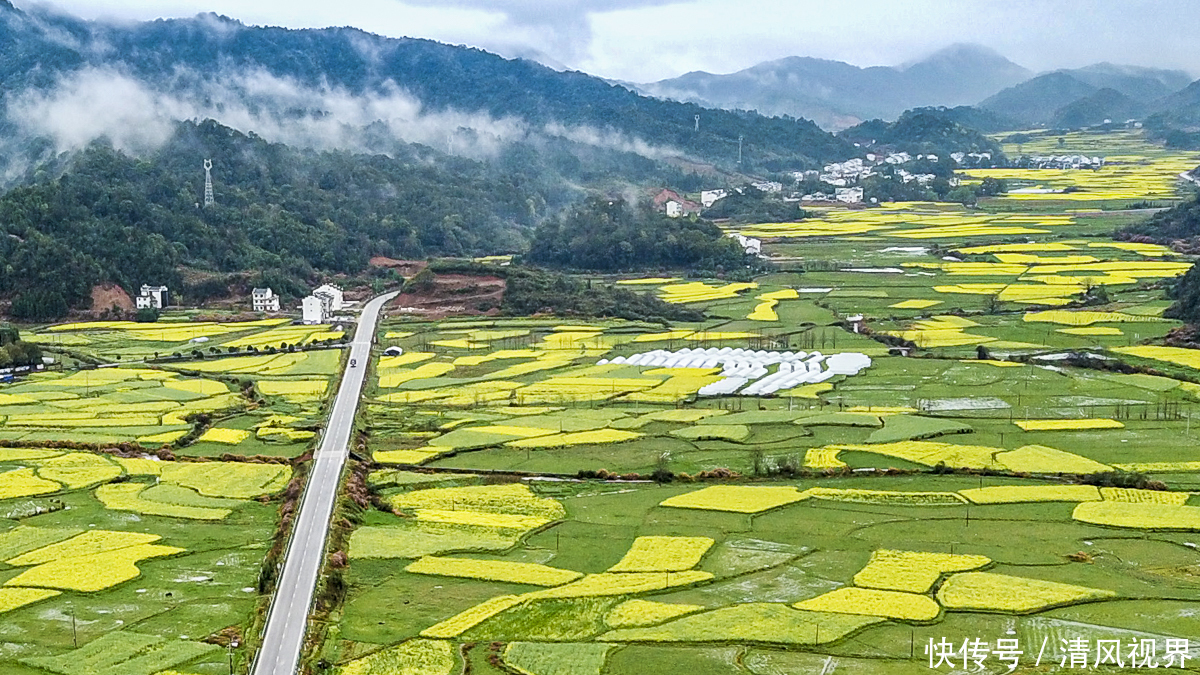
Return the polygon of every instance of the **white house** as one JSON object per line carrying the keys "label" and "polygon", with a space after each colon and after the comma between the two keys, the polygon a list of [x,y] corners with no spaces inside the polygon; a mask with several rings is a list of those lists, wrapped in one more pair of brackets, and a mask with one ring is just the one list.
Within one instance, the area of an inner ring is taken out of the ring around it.
{"label": "white house", "polygon": [[783,188],[783,184],[775,181],[764,181],[760,182],[755,182],[751,184],[752,187],[766,193],[774,194],[782,192]]}
{"label": "white house", "polygon": [[685,212],[682,203],[672,200],[670,200],[665,203],[665,212],[668,217],[674,218],[678,218],[683,216]]}
{"label": "white house", "polygon": [[728,236],[736,240],[743,249],[746,254],[758,256],[761,255],[761,240],[756,238],[747,237],[739,233],[731,233]]}
{"label": "white house", "polygon": [[848,188],[837,188],[835,192],[835,197],[837,201],[845,203],[860,203],[863,201],[864,191],[862,187],[852,187]]}
{"label": "white house", "polygon": [[330,300],[330,312],[341,311],[345,306],[342,288],[328,284],[319,287],[313,291],[313,296],[327,296]]}
{"label": "white house", "polygon": [[270,312],[274,313],[280,311],[280,297],[274,293],[273,289],[269,288],[254,288],[252,292],[252,298],[253,310],[257,312]]}
{"label": "white house", "polygon": [[144,284],[141,288],[139,295],[135,300],[137,309],[145,309],[149,308],[158,309],[162,309],[168,306],[170,302],[169,289],[165,286],[152,286]]}
{"label": "white house", "polygon": [[727,191],[724,189],[717,189],[713,190],[701,191],[701,203],[704,208],[709,208],[717,201],[727,196]]}
{"label": "white house", "polygon": [[328,322],[331,314],[330,305],[330,299],[326,296],[311,295],[304,298],[301,305],[303,323],[309,325],[323,324]]}

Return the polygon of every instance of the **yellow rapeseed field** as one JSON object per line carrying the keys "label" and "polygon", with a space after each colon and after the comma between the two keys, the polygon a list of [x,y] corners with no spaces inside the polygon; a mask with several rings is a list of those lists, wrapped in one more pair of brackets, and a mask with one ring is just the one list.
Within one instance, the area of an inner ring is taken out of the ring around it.
{"label": "yellow rapeseed field", "polygon": [[1020,485],[1018,486],[995,486],[962,490],[960,494],[976,504],[1022,503],[1030,502],[1074,502],[1101,501],[1100,491],[1095,486],[1085,485]]}
{"label": "yellow rapeseed field", "polygon": [[59,559],[39,564],[5,582],[6,586],[36,587],[91,592],[106,589],[139,576],[141,572],[136,563],[150,558],[174,555],[185,550],[176,547],[148,544],[142,544],[93,554]]}
{"label": "yellow rapeseed field", "polygon": [[408,381],[438,377],[446,374],[454,370],[455,366],[449,363],[427,363],[413,369],[399,369],[384,371],[380,373],[378,384],[379,388],[394,388]]}
{"label": "yellow rapeseed field", "polygon": [[1112,350],[1120,353],[1143,358],[1167,362],[1195,369],[1200,370],[1200,350],[1161,346],[1146,345],[1142,346],[1118,347]]}
{"label": "yellow rapeseed field", "polygon": [[1029,312],[1024,314],[1023,319],[1027,322],[1046,322],[1079,327],[1086,326],[1096,323],[1115,323],[1132,322],[1136,323],[1155,322],[1160,322],[1164,320],[1157,317],[1140,316],[1118,312],[1108,312],[1077,310],[1045,310],[1047,311]]}
{"label": "yellow rapeseed field", "polygon": [[1014,472],[1041,473],[1064,473],[1087,474],[1111,471],[1112,467],[1075,454],[1040,445],[1027,445],[1012,451],[996,453],[995,458],[997,463]]}
{"label": "yellow rapeseed field", "polygon": [[258,464],[238,462],[163,462],[160,471],[162,481],[189,487],[206,496],[246,499],[277,493],[284,488],[292,476],[291,466],[276,464]]}
{"label": "yellow rapeseed field", "polygon": [[660,277],[658,278],[650,278],[626,279],[617,281],[616,284],[621,285],[654,285],[667,284],[678,281],[680,279],[676,277]]}
{"label": "yellow rapeseed field", "polygon": [[1188,492],[1171,492],[1167,491],[1109,487],[1102,487],[1099,492],[1105,501],[1132,503],[1139,503],[1166,504],[1180,506],[1186,505],[1190,497]]}
{"label": "yellow rapeseed field", "polygon": [[1021,614],[1039,611],[1054,607],[1115,597],[1115,592],[1035,579],[983,572],[968,572],[950,576],[937,593],[938,601],[948,609],[1000,612]]}
{"label": "yellow rapeseed field", "polygon": [[636,538],[630,549],[620,561],[607,571],[612,572],[647,572],[668,571],[677,572],[691,569],[696,566],[704,555],[715,542],[712,538],[702,537],[643,536]]}
{"label": "yellow rapeseed field", "polygon": [[704,606],[698,605],[667,603],[635,599],[620,603],[605,616],[605,623],[611,628],[637,627],[654,625],[681,616],[703,610]]}
{"label": "yellow rapeseed field", "polygon": [[232,445],[238,444],[249,438],[252,434],[249,430],[214,427],[205,431],[197,440],[197,442],[211,442]]}
{"label": "yellow rapeseed field", "polygon": [[1117,463],[1112,466],[1123,471],[1146,473],[1177,473],[1200,472],[1200,461],[1183,461],[1181,462],[1151,462],[1129,463]]}
{"label": "yellow rapeseed field", "polygon": [[711,580],[713,575],[707,572],[689,570],[680,572],[635,572],[591,574],[567,585],[526,594],[526,598],[567,598],[612,596],[642,593],[689,585]]}
{"label": "yellow rapeseed field", "polygon": [[947,466],[971,468],[995,468],[994,455],[1002,449],[986,446],[959,445],[930,441],[901,441],[892,443],[861,445],[833,445],[828,447],[841,451],[852,451],[873,453],[897,458],[927,466],[934,466],[944,462]]}
{"label": "yellow rapeseed field", "polygon": [[934,300],[910,299],[889,305],[890,308],[901,309],[924,309],[936,306],[937,305],[942,304],[942,301]]}
{"label": "yellow rapeseed field", "polygon": [[0,499],[7,499],[33,496],[52,493],[62,489],[62,485],[53,481],[42,479],[35,475],[33,468],[23,468],[0,473]]}
{"label": "yellow rapeseed field", "polygon": [[691,282],[686,283],[666,285],[659,288],[659,295],[664,301],[675,304],[681,304],[710,301],[737,297],[743,291],[757,288],[758,284],[753,282],[745,282],[731,283],[720,286],[710,286],[702,282]]}
{"label": "yellow rapeseed field", "polygon": [[456,665],[456,660],[452,644],[444,640],[410,639],[396,646],[383,649],[361,658],[353,660],[338,668],[337,675],[446,675],[452,672]]}
{"label": "yellow rapeseed field", "polygon": [[137,483],[118,483],[100,486],[95,492],[96,497],[107,509],[129,511],[150,515],[201,520],[222,520],[232,512],[229,508],[217,508],[176,504],[148,500],[141,497],[141,493],[147,489],[148,485]]}
{"label": "yellow rapeseed field", "polygon": [[456,637],[488,619],[525,601],[525,596],[505,595],[490,599],[424,630],[419,634],[423,637],[447,639]]}
{"label": "yellow rapeseed field", "polygon": [[1031,420],[1015,421],[1014,423],[1025,431],[1067,431],[1082,430],[1115,429],[1124,428],[1124,423],[1115,420],[1103,418],[1093,419],[1075,419]]}
{"label": "yellow rapeseed field", "polygon": [[425,489],[397,494],[390,497],[389,502],[394,508],[419,510],[426,509],[450,511],[471,511],[487,513],[534,516],[550,521],[563,518],[566,513],[561,504],[554,499],[538,497],[524,484],[491,485]]}
{"label": "yellow rapeseed field", "polygon": [[0,587],[0,614],[61,594],[60,591],[44,589],[5,587]]}
{"label": "yellow rapeseed field", "polygon": [[660,506],[745,513],[758,513],[807,499],[807,495],[792,487],[751,486],[731,485],[715,485],[672,497],[661,502]]}
{"label": "yellow rapeseed field", "polygon": [[38,565],[62,559],[87,556],[155,542],[162,538],[158,535],[141,533],[99,530],[91,530],[60,542],[39,548],[6,561],[9,565],[18,566]]}
{"label": "yellow rapeseed field", "polygon": [[803,492],[811,498],[858,503],[906,505],[911,506],[944,506],[961,504],[965,501],[957,493],[949,492],[884,491],[880,490],[827,488],[829,487],[812,487]]}
{"label": "yellow rapeseed field", "polygon": [[911,593],[865,588],[845,587],[792,605],[798,609],[822,612],[875,616],[894,619],[923,622],[935,620],[941,612],[938,603],[928,596]]}
{"label": "yellow rapeseed field", "polygon": [[1181,530],[1200,531],[1200,507],[1178,505],[1167,503],[1135,503],[1115,501],[1102,501],[1078,504],[1073,513],[1073,518],[1080,522],[1117,527],[1153,530]]}
{"label": "yellow rapeseed field", "polygon": [[256,384],[257,389],[262,393],[269,396],[283,396],[291,398],[302,397],[318,398],[324,395],[329,385],[328,381],[323,379],[298,379],[294,380],[259,380]]}
{"label": "yellow rapeseed field", "polygon": [[582,573],[532,563],[426,556],[407,566],[405,570],[410,573],[475,579],[541,586],[558,586],[574,581],[583,576]]}
{"label": "yellow rapeseed field", "polygon": [[873,552],[869,564],[855,575],[854,584],[861,587],[916,593],[927,593],[942,574],[975,570],[990,564],[991,560],[985,556],[881,549]]}
{"label": "yellow rapeseed field", "polygon": [[811,448],[806,451],[804,463],[806,467],[818,469],[838,469],[848,466],[842,461],[838,457],[840,450],[829,447],[821,447],[819,448]]}

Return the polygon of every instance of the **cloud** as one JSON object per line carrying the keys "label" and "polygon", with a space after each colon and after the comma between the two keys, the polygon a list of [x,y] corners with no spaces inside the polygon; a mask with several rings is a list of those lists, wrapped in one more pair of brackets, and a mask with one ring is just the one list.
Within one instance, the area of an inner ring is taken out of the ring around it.
{"label": "cloud", "polygon": [[7,116],[26,136],[51,138],[57,152],[77,151],[98,138],[106,138],[117,148],[140,156],[153,151],[169,139],[177,121],[211,119],[244,132],[253,132],[269,141],[322,150],[386,153],[389,148],[372,145],[381,133],[394,141],[425,144],[445,152],[484,160],[494,157],[509,143],[534,140],[539,136],[564,138],[573,142],[656,158],[675,156],[679,153],[618,132],[555,124],[532,126],[524,120],[510,117],[497,119],[485,113],[448,110],[427,111],[418,100],[392,82],[376,93],[358,95],[334,86],[309,87],[260,69],[248,70],[225,67],[218,77],[207,78],[186,69],[152,86],[113,68],[90,68],[63,78],[48,91],[30,90],[7,96]]}
{"label": "cloud", "polygon": [[443,8],[452,7],[488,11],[503,15],[511,32],[495,39],[501,49],[509,51],[519,47],[547,52],[552,58],[575,64],[588,54],[594,37],[591,22],[591,15],[619,11],[683,4],[686,0],[401,0],[405,5]]}

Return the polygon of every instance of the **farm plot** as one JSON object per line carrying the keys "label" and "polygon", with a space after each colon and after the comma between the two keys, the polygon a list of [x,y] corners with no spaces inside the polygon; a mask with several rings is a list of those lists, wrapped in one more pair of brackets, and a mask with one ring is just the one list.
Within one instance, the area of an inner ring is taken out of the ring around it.
{"label": "farm plot", "polygon": [[[319,654],[343,674],[402,667],[422,652],[441,673],[470,668],[615,674],[674,671],[780,673],[854,669],[869,673],[922,669],[920,645],[944,637],[999,636],[1015,625],[1023,640],[1044,625],[1102,636],[1133,630],[1159,641],[1200,634],[1200,625],[1167,609],[1200,601],[1194,584],[1196,500],[1190,413],[1199,396],[1189,353],[1150,345],[1173,329],[1159,285],[1188,269],[1190,260],[1162,247],[1109,240],[1112,230],[1139,217],[1077,208],[1122,205],[1139,198],[1174,199],[1174,157],[1117,134],[1118,155],[1101,176],[1065,175],[1053,179],[1082,188],[1076,201],[1006,196],[971,210],[947,204],[907,203],[821,211],[802,221],[730,228],[760,239],[786,270],[743,282],[660,278],[619,280],[635,290],[707,311],[707,321],[660,326],[610,320],[578,325],[552,318],[397,323],[380,331],[402,354],[380,359],[365,418],[375,461],[396,465],[373,476],[377,499],[350,540],[347,598]],[[724,348],[755,351],[858,352],[873,357],[870,369],[758,397],[696,396],[712,369],[704,364],[627,363],[633,354]],[[1095,488],[1107,479],[1160,488],[1137,477],[1094,475],[1143,470],[1175,489]],[[1157,369],[1157,375],[1104,367],[1071,356],[1084,352]],[[514,487],[471,474],[495,471],[555,474]],[[628,482],[575,482],[577,476],[624,477]],[[461,490],[471,487],[510,496],[487,500]],[[888,355],[901,340],[919,357]],[[1123,188],[1115,183],[1132,175],[1148,182]],[[439,473],[406,473],[419,463]],[[1101,142],[1069,134],[1068,143]],[[669,483],[638,483],[653,475]]]}
{"label": "farm plot", "polygon": [[198,456],[216,456],[228,452],[244,456],[260,455],[299,456],[308,448],[322,422],[322,407],[334,385],[334,379],[342,366],[342,352],[336,349],[319,349],[306,351],[217,358],[169,366],[174,370],[199,376],[232,378],[241,383],[253,381],[255,393],[267,400],[268,406],[254,408],[239,416],[220,420],[185,451]]}
{"label": "farm plot", "polygon": [[[80,353],[107,360],[154,357],[200,350],[207,352],[215,345],[240,347],[244,344],[256,344],[256,337],[289,330],[286,326],[288,319],[268,319],[253,321],[221,323],[165,319],[155,323],[141,323],[126,321],[101,321],[61,324],[23,335],[26,339],[48,348]],[[305,327],[307,336],[328,332],[328,328]],[[260,344],[278,347],[279,343],[272,338]]]}
{"label": "farm plot", "polygon": [[[1146,572],[1134,579],[1125,571],[1129,561],[1097,555],[1089,565],[1064,562],[1087,538],[1100,554],[1128,540],[1104,538],[1104,529],[1072,517],[1071,505],[1024,501],[972,504],[961,499],[940,507],[938,521],[927,520],[921,500],[889,496],[910,493],[951,495],[979,488],[972,477],[849,478],[832,483],[811,480],[753,485],[696,485],[642,486],[583,482],[429,488],[391,473],[378,494],[406,512],[455,505],[469,513],[516,519],[550,516],[555,520],[487,547],[470,515],[440,533],[441,555],[394,549],[394,558],[353,553],[362,531],[409,528],[399,516],[376,512],[356,531],[346,576],[350,589],[335,632],[330,632],[319,653],[345,673],[354,673],[437,640],[455,654],[463,643],[498,644],[507,661],[560,659],[574,653],[598,672],[615,672],[614,649],[677,649],[681,657],[723,644],[861,658],[908,661],[908,634],[932,635],[968,620],[978,629],[1003,631],[1013,613],[1039,615],[1058,607],[1095,603],[1098,608],[1127,597],[1200,597],[1200,592],[1149,574],[1154,556],[1136,559]],[[1123,624],[1115,604],[1112,613],[1092,612],[1089,624],[1100,632]],[[873,496],[869,503],[824,498],[841,493]],[[1186,552],[1171,564],[1200,563],[1200,554]],[[1177,637],[1180,631],[1156,624],[1154,634]],[[1169,543],[1171,533],[1148,534]],[[532,645],[558,644],[559,652]]]}
{"label": "farm plot", "polygon": [[[232,626],[246,626],[260,600],[257,579],[278,520],[276,497],[291,478],[290,466],[223,462],[189,463],[123,458],[62,450],[0,449],[0,477],[22,472],[54,487],[0,496],[0,604],[9,646],[0,657],[0,671],[75,674],[110,672],[153,675],[162,671],[203,672],[225,665],[230,655],[205,640]],[[248,655],[244,646],[232,652],[234,661],[243,665]]]}
{"label": "farm plot", "polygon": [[4,416],[0,437],[8,441],[37,442],[65,440],[99,444],[134,442],[154,448],[177,441],[191,430],[190,416],[242,408],[247,402],[231,387],[217,380],[184,378],[174,373],[141,368],[107,368],[74,372],[69,374],[41,373],[0,389],[0,415]]}
{"label": "farm plot", "polygon": [[[556,360],[554,366],[494,381],[495,369],[512,369],[506,359],[459,365],[435,353],[415,367],[444,363],[447,375],[415,377],[396,388],[375,388],[376,402],[367,406],[376,461],[399,464],[427,464],[456,469],[515,469],[572,474],[602,468],[619,473],[651,474],[665,452],[672,471],[692,473],[721,467],[744,473],[790,461],[817,470],[869,467],[928,467],[997,468],[1035,473],[1100,473],[1118,464],[1189,460],[1183,446],[1162,441],[1188,428],[1183,406],[1194,397],[1190,384],[1166,377],[1096,371],[1061,366],[1041,367],[1039,360],[873,358],[871,367],[856,376],[791,389],[776,397],[734,402],[720,398],[693,398],[707,378],[707,369],[615,362],[587,365],[596,355]],[[969,334],[986,329],[970,319],[944,315],[930,319],[942,331]],[[637,348],[628,342],[610,349],[606,357]],[[543,359],[522,353],[515,362],[538,364]],[[570,390],[571,398],[549,395]],[[1016,317],[1017,325],[1036,325]]]}

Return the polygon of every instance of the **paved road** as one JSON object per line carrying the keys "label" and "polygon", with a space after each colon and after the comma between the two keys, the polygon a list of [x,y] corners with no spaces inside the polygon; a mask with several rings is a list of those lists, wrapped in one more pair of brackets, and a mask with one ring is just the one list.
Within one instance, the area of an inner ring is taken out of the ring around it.
{"label": "paved road", "polygon": [[349,444],[377,322],[382,306],[397,294],[391,293],[371,300],[364,308],[351,347],[349,358],[356,361],[356,367],[346,369],[305,490],[269,615],[262,646],[258,653],[253,671],[253,675],[293,675],[296,671],[317,580],[324,557],[325,544],[341,475],[349,452]]}

